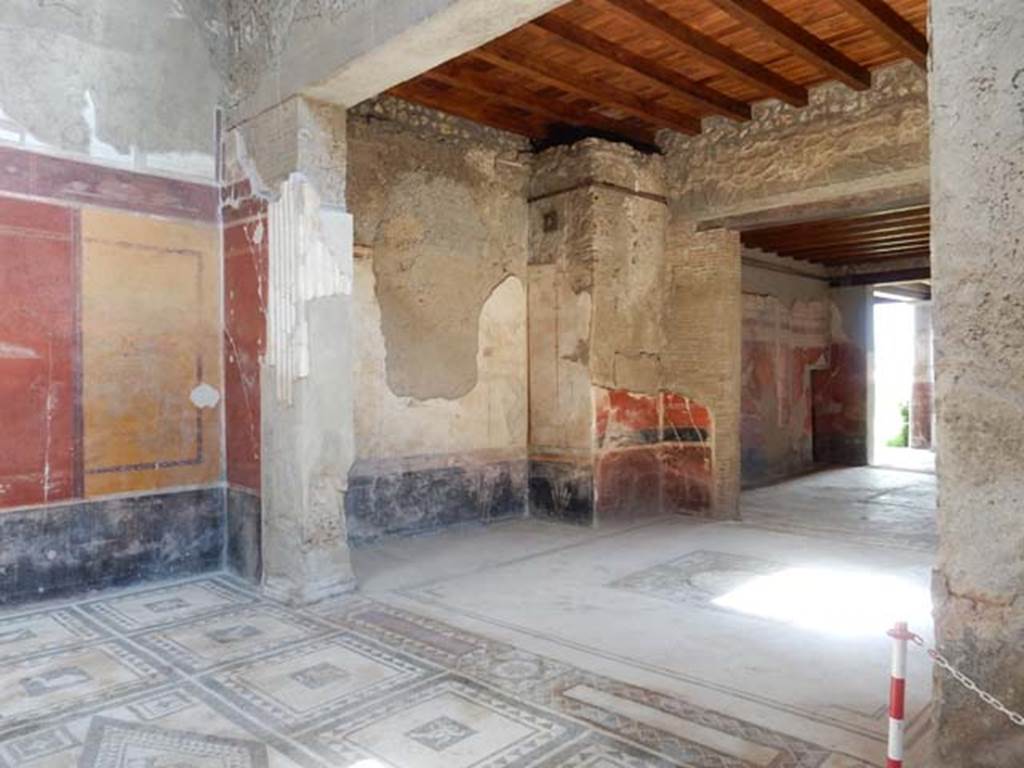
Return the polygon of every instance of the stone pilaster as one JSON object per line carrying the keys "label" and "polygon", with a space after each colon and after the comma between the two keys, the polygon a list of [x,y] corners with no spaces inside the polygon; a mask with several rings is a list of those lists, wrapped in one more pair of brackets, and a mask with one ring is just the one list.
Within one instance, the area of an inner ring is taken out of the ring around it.
{"label": "stone pilaster", "polygon": [[[940,650],[960,669],[1014,710],[1024,710],[1024,466],[1024,229],[1024,11],[1019,0],[933,0],[931,7],[932,244],[940,551],[933,585]],[[1024,765],[1024,731],[943,673],[935,672],[936,756],[927,764],[941,768],[991,767],[1008,768]]]}
{"label": "stone pilaster", "polygon": [[269,249],[265,303],[267,320],[266,347],[260,370],[261,408],[262,534],[263,586],[269,594],[292,603],[309,603],[350,590],[355,584],[348,548],[345,514],[348,472],[354,457],[351,308],[353,243],[352,221],[345,209],[345,110],[296,97],[233,131],[233,155],[255,192],[269,199],[268,231]]}

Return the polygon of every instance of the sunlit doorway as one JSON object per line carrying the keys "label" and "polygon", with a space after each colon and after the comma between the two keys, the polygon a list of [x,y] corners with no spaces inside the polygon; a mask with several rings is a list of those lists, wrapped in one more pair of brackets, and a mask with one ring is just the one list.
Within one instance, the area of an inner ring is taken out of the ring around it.
{"label": "sunlit doorway", "polygon": [[926,282],[909,283],[879,286],[874,292],[874,324],[872,386],[872,464],[933,473],[935,468],[933,437],[934,391],[933,383],[931,305],[930,285]]}

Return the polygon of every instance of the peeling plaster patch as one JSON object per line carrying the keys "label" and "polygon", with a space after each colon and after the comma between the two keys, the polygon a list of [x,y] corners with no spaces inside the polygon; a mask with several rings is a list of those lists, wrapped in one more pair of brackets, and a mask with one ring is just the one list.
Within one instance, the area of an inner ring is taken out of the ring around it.
{"label": "peeling plaster patch", "polygon": [[43,148],[47,146],[44,142],[32,135],[33,134],[6,113],[1,104],[0,106],[0,140],[7,141],[24,145],[28,147]]}
{"label": "peeling plaster patch", "polygon": [[212,386],[204,382],[193,389],[190,394],[190,401],[198,408],[214,408],[220,402],[220,392]]}
{"label": "peeling plaster patch", "polygon": [[838,343],[842,343],[851,341],[849,334],[846,331],[844,318],[841,310],[834,302],[830,306],[830,332],[833,342]]}
{"label": "peeling plaster patch", "polygon": [[374,245],[374,267],[386,346],[388,386],[397,395],[426,399],[434,397],[456,399],[470,392],[478,380],[477,355],[479,316],[484,303],[511,270],[504,247],[488,223],[487,210],[479,205],[470,186],[445,178],[414,173],[404,175],[395,181],[392,214],[381,222]]}
{"label": "peeling plaster patch", "polygon": [[0,359],[38,359],[40,354],[30,348],[6,342],[0,341]]}
{"label": "peeling plaster patch", "polygon": [[127,153],[120,152],[111,144],[101,141],[97,135],[97,112],[92,90],[86,90],[83,96],[84,106],[81,114],[89,131],[88,142],[88,150],[90,155],[95,158],[112,160],[128,164],[133,164],[136,153],[135,145],[131,145]]}
{"label": "peeling plaster patch", "polygon": [[456,399],[432,398],[422,400],[394,395],[384,381],[385,349],[371,265],[365,262],[357,264],[355,384],[357,393],[355,419],[358,459],[384,460],[400,456],[425,456],[442,451],[452,454],[492,451],[525,450],[527,437],[527,388],[525,372],[527,353],[526,307],[527,293],[523,280],[513,275],[507,276],[487,298],[479,315],[477,353],[478,381],[468,394]]}

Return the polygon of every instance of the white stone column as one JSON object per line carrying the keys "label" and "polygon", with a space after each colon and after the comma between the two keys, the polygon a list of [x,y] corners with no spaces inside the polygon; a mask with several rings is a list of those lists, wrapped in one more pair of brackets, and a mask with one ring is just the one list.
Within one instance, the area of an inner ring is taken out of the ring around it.
{"label": "white stone column", "polygon": [[[1024,343],[1024,5],[1020,0],[931,0],[932,63],[931,86],[932,257],[937,423],[940,550],[934,588],[939,649],[960,669],[1014,710],[1024,710]],[[935,691],[936,755],[926,764],[940,768],[994,767],[1015,768],[1024,764],[1024,731],[941,671],[937,670]]]}

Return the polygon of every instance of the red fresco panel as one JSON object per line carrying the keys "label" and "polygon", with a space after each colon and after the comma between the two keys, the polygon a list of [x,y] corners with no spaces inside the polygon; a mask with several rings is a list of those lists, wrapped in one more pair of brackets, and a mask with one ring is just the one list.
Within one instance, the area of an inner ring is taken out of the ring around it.
{"label": "red fresco panel", "polygon": [[662,467],[663,511],[667,513],[710,508],[712,497],[712,462],[710,448],[697,445],[667,444],[660,448],[660,462]]}
{"label": "red fresco panel", "polygon": [[596,463],[596,512],[598,520],[605,522],[611,519],[630,520],[662,514],[661,499],[662,470],[657,447],[643,447],[609,451],[600,455]]}
{"label": "red fresco panel", "polygon": [[74,212],[67,208],[0,197],[0,328],[0,507],[36,504],[71,498],[80,475],[76,467],[76,400],[77,300],[78,294]]}
{"label": "red fresco panel", "polygon": [[598,397],[596,419],[597,439],[598,445],[620,445],[641,444],[657,441],[660,421],[658,396],[635,393],[624,390],[603,390],[604,397]]}
{"label": "red fresco panel", "polygon": [[225,385],[227,476],[229,483],[255,490],[260,489],[260,358],[264,349],[268,243],[266,211],[264,203],[257,210],[262,214],[245,221],[239,221],[224,229],[225,289]]}
{"label": "red fresco panel", "polygon": [[712,420],[709,410],[705,407],[683,396],[669,392],[664,392],[663,399],[664,423],[667,432],[673,428],[702,430],[706,433],[710,433]]}

